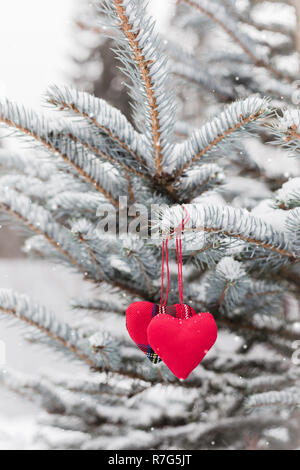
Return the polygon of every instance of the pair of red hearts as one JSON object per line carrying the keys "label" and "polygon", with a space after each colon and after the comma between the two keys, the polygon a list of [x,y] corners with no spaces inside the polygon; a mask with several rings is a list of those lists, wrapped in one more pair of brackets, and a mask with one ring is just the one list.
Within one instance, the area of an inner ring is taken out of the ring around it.
{"label": "pair of red hearts", "polygon": [[190,374],[200,363],[217,340],[217,327],[212,315],[206,312],[198,314],[189,305],[179,304],[167,307],[163,307],[147,302],[138,302],[130,305],[126,313],[126,321],[128,332],[132,339],[150,360],[153,363],[164,362],[177,378],[182,379],[186,379]]}

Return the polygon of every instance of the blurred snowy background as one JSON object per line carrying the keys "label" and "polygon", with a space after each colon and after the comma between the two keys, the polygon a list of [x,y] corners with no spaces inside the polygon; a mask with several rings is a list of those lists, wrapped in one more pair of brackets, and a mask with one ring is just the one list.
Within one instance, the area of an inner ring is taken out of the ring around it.
{"label": "blurred snowy background", "polygon": [[[1,2],[0,11],[0,52],[1,62],[0,85],[0,95],[30,107],[37,108],[41,106],[43,93],[49,84],[58,83],[72,84],[76,69],[73,59],[77,55],[73,48],[81,46],[76,41],[75,20],[84,0],[54,0],[47,2],[36,0],[11,0],[7,2]],[[87,287],[81,281],[80,277],[65,270],[46,263],[22,259],[21,241],[17,234],[7,229],[0,228],[0,287],[15,289],[21,293],[26,293],[55,311],[62,313],[67,318],[75,314],[70,309],[69,300],[81,291],[82,296],[88,294]],[[57,355],[46,349],[26,347],[22,329],[9,328],[8,323],[0,323],[0,343],[5,345],[5,357],[0,357],[0,363],[23,372],[44,373],[50,370],[71,372],[70,368],[83,373],[85,368],[67,362],[64,358],[57,362]],[[36,447],[41,447],[36,433],[35,418],[40,411],[38,407],[0,388],[0,449],[30,448],[34,439]],[[175,0],[150,0],[149,7],[157,19],[159,28],[165,31]]]}

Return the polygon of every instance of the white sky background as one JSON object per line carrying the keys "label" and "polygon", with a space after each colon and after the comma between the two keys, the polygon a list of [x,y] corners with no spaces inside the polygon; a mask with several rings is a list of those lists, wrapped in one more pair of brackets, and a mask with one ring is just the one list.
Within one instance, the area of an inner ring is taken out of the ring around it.
{"label": "white sky background", "polygon": [[[38,107],[41,101],[41,97],[48,85],[54,83],[65,83],[70,80],[71,72],[71,64],[70,59],[72,48],[72,22],[76,0],[0,0],[0,96],[4,95],[11,99],[32,107]],[[174,5],[175,0],[150,0],[150,7],[158,21],[158,26],[161,31],[167,28],[167,15],[170,5]]]}

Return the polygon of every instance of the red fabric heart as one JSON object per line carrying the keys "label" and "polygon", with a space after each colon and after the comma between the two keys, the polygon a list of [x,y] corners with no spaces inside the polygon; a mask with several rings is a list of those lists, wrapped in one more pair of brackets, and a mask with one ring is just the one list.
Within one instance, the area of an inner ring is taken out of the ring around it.
{"label": "red fabric heart", "polygon": [[154,364],[159,363],[161,360],[157,354],[152,349],[149,344],[147,333],[147,329],[151,321],[158,315],[162,316],[167,315],[179,319],[187,319],[196,314],[195,310],[188,306],[179,304],[166,307],[161,307],[155,304],[148,302],[137,302],[130,305],[126,312],[126,324],[129,335],[139,348],[149,359]]}
{"label": "red fabric heart", "polygon": [[190,374],[200,363],[217,340],[217,327],[213,316],[209,313],[201,313],[188,319],[180,319],[167,315],[157,315],[150,323],[148,327],[148,340],[151,347],[154,351],[165,363],[177,378],[182,379],[186,379]]}

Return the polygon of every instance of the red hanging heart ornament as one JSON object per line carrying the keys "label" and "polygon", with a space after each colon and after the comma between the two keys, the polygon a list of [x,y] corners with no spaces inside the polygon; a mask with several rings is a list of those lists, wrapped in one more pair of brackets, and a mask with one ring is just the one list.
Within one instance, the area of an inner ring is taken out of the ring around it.
{"label": "red hanging heart ornament", "polygon": [[[138,347],[154,365],[163,360],[176,377],[180,379],[186,379],[190,374],[200,363],[217,340],[217,327],[213,317],[210,313],[203,313],[197,314],[194,309],[183,303],[183,282],[181,233],[190,216],[184,206],[186,216],[173,235],[176,233],[176,243],[180,304],[167,306],[167,302],[170,285],[168,255],[168,240],[163,241],[162,252],[161,306],[148,302],[138,302],[130,305],[126,313],[126,323],[129,334]],[[168,279],[166,297],[163,302],[164,272],[164,259],[166,255],[167,273]]]}
{"label": "red hanging heart ornament", "polygon": [[215,343],[217,338],[217,327],[213,317],[210,313],[201,313],[195,315],[188,319],[183,319],[175,318],[169,315],[157,315],[150,323],[148,327],[147,334],[149,343],[153,351],[157,354],[178,379],[186,379],[190,374],[200,363]]}
{"label": "red hanging heart ornament", "polygon": [[136,302],[129,306],[126,312],[126,324],[129,335],[139,348],[148,358],[154,365],[162,361],[160,358],[153,350],[149,344],[147,333],[147,329],[154,317],[165,314],[181,320],[189,318],[196,314],[195,310],[189,306],[180,304],[169,306],[161,306],[148,302]]}

